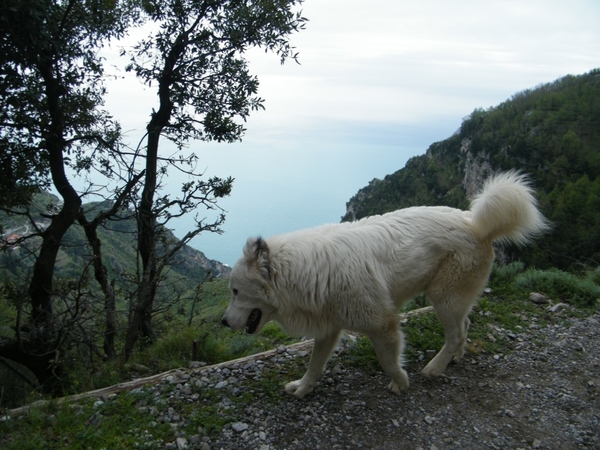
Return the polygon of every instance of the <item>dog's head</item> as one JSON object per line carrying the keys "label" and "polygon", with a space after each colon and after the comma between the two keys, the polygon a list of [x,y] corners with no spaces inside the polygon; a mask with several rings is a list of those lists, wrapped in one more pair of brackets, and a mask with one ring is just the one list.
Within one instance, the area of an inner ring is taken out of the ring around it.
{"label": "dog's head", "polygon": [[271,282],[274,274],[271,265],[269,251],[266,241],[261,238],[249,238],[243,250],[243,255],[234,266],[231,273],[229,285],[231,292],[230,302],[222,320],[222,324],[235,330],[243,329],[250,334],[260,331],[264,325],[272,319],[276,311],[272,301],[272,291]]}

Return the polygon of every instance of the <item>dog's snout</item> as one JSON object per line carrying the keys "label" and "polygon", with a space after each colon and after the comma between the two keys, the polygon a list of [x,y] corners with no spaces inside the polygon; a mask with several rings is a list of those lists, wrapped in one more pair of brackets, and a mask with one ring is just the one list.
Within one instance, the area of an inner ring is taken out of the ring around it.
{"label": "dog's snout", "polygon": [[224,315],[221,321],[221,324],[224,326],[229,327],[228,321],[227,320],[225,316]]}

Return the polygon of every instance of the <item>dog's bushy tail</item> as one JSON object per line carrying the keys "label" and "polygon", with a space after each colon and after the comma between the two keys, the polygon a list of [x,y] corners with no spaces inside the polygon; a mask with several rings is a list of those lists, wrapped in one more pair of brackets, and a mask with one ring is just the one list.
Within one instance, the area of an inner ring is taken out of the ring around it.
{"label": "dog's bushy tail", "polygon": [[522,245],[526,243],[533,237],[540,234],[549,229],[549,223],[540,212],[531,186],[528,177],[515,171],[510,171],[493,176],[487,180],[481,193],[475,197],[471,203],[472,222],[476,232],[481,240],[504,241]]}

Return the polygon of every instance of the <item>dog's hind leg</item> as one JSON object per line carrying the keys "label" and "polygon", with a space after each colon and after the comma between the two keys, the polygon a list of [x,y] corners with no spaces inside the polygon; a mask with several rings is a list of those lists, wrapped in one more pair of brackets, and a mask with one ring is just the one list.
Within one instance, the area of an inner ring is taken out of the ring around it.
{"label": "dog's hind leg", "polygon": [[[438,376],[442,374],[449,363],[453,360],[457,362],[463,357],[470,322],[468,315],[477,298],[483,289],[490,273],[493,261],[493,248],[483,245],[470,255],[468,253],[451,255],[441,264],[434,279],[425,291],[431,301],[437,316],[445,331],[445,343],[441,350],[426,366],[421,373],[427,377]],[[472,263],[467,265],[464,261]]]}
{"label": "dog's hind leg", "polygon": [[409,381],[407,373],[401,366],[401,360],[403,348],[403,337],[399,328],[399,324],[396,316],[394,314],[393,319],[389,320],[387,325],[378,330],[367,333],[367,335],[371,341],[375,349],[378,359],[383,370],[390,376],[391,381],[387,389],[397,394],[408,389]]}
{"label": "dog's hind leg", "polygon": [[466,342],[467,332],[470,322],[467,316],[471,308],[470,306],[462,311],[444,311],[442,307],[434,308],[441,323],[445,331],[445,344],[437,354],[427,365],[422,372],[426,377],[438,376],[442,374],[449,363],[453,360],[457,362],[462,358]]}
{"label": "dog's hind leg", "polygon": [[340,332],[339,330],[321,338],[315,338],[311,357],[308,370],[301,379],[288,383],[285,387],[285,392],[298,398],[302,398],[313,390],[315,384],[323,372],[324,368],[336,345],[339,338]]}

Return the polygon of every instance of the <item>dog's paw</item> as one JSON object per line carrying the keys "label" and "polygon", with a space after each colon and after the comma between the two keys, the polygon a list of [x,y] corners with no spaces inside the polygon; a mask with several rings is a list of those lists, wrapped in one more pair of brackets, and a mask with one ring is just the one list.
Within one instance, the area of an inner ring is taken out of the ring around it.
{"label": "dog's paw", "polygon": [[392,393],[396,394],[400,394],[408,390],[409,384],[409,380],[406,371],[402,370],[401,371],[400,375],[397,380],[393,380],[389,383],[388,388]]}
{"label": "dog's paw", "polygon": [[452,362],[455,363],[459,363],[466,352],[466,345],[464,344],[459,347],[459,348],[452,358]]}
{"label": "dog's paw", "polygon": [[436,377],[442,375],[445,369],[445,366],[441,366],[434,364],[430,363],[422,370],[421,374],[427,378],[431,378]]}
{"label": "dog's paw", "polygon": [[452,362],[455,363],[459,363],[464,355],[464,351],[461,351],[457,353],[453,356]]}
{"label": "dog's paw", "polygon": [[400,386],[396,383],[393,381],[391,381],[388,386],[388,390],[397,395],[399,395],[404,392],[408,390],[408,383],[404,386]]}
{"label": "dog's paw", "polygon": [[285,388],[285,392],[299,399],[301,399],[306,395],[313,391],[314,386],[305,382],[301,379],[302,380],[297,380],[286,384]]}

